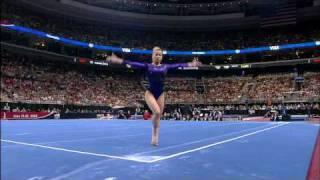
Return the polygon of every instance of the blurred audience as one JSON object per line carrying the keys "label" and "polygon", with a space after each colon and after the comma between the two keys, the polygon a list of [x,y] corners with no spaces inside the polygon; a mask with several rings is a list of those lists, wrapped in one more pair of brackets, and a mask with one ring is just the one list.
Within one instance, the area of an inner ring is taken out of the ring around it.
{"label": "blurred audience", "polygon": [[[59,63],[47,62],[43,64],[33,61],[24,59],[24,57],[4,56],[3,54],[1,69],[1,102],[26,102],[54,104],[97,105],[104,105],[112,107],[117,106],[135,106],[144,101],[144,90],[141,85],[141,79],[138,74],[133,73],[129,74],[109,74],[99,71],[88,71],[86,67],[80,68],[69,65],[64,65]],[[236,103],[249,101],[266,103],[267,101],[278,102],[293,100],[316,101],[320,96],[320,72],[307,72],[305,75],[305,81],[300,91],[295,91],[294,73],[272,74],[252,76],[212,77],[207,76],[201,79],[189,78],[168,77],[166,83],[166,104],[185,104]],[[200,92],[197,86],[201,86],[204,92]]]}

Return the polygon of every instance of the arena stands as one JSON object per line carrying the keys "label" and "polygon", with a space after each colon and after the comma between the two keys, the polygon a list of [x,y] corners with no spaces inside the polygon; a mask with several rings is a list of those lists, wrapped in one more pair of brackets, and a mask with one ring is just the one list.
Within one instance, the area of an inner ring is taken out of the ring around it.
{"label": "arena stands", "polygon": [[242,87],[243,88],[250,78],[251,77],[230,77],[226,78],[208,78],[204,79],[205,87],[206,91],[206,97],[207,103],[217,102],[224,103],[236,102],[240,101],[241,97],[243,96],[242,91]]}
{"label": "arena stands", "polygon": [[305,97],[316,97],[320,95],[320,90],[319,86],[320,82],[320,74],[319,72],[315,72],[311,73],[312,72],[307,72],[304,77],[305,77],[306,81],[306,83],[303,87],[302,90],[303,94],[301,94]]}
{"label": "arena stands", "polygon": [[291,74],[274,74],[272,75],[260,75],[255,78],[255,83],[254,87],[250,90],[248,96],[249,94],[250,99],[255,100],[259,100],[259,98],[263,99],[264,100],[268,98],[281,100],[281,98],[284,98],[284,92],[293,91],[293,84],[294,84],[293,80],[293,75]]}
{"label": "arena stands", "polygon": [[[1,100],[5,102],[25,102],[88,105],[126,106],[134,105],[142,101],[144,97],[144,91],[141,85],[141,79],[137,73],[130,76],[120,75],[112,75],[102,72],[86,71],[70,66],[66,66],[55,63],[38,63],[25,57],[14,56],[10,54],[3,54],[3,60],[1,68]],[[275,102],[286,100],[292,96],[287,96],[287,92],[294,92],[294,80],[292,72],[285,74],[250,75],[244,76],[222,77],[203,77],[202,79],[190,78],[168,78],[166,83],[167,91],[166,99],[168,104],[176,104],[223,103],[242,103],[250,100],[256,102],[264,103],[269,99]],[[307,100],[319,98],[319,94],[320,85],[319,80],[320,74],[315,72],[307,72],[305,75],[305,82],[302,89],[303,97]],[[196,90],[196,84],[203,84],[204,91],[202,94]]]}
{"label": "arena stands", "polygon": [[[158,45],[165,49],[176,50],[212,50],[235,49],[312,41],[318,41],[320,37],[320,26],[313,24],[308,24],[294,28],[286,27],[275,29],[253,29],[233,31],[189,32],[172,32],[129,30],[77,21],[39,13],[5,2],[2,6],[1,18],[8,24],[12,23],[32,28],[71,39],[99,44],[130,48],[151,49],[154,45]],[[14,55],[14,52],[2,56],[1,77],[1,102],[20,102],[54,104],[92,105],[107,106],[134,106],[143,102],[144,94],[139,73],[133,71],[128,77],[120,73],[103,72],[93,69],[88,71],[85,66],[81,68],[70,66],[55,62],[45,62],[33,61],[31,57]],[[265,105],[267,101],[275,102],[292,101],[292,103],[300,102],[318,102],[320,94],[320,87],[319,72],[301,72],[304,79],[302,86],[298,91],[295,86],[295,74],[288,70],[281,73],[265,72],[267,73],[258,72],[239,74],[238,72],[228,76],[224,75],[220,76],[200,75],[191,78],[187,77],[180,78],[174,77],[167,78],[166,93],[167,104],[214,104],[218,111],[231,110],[266,109]],[[3,29],[1,41],[14,45],[40,50],[44,52],[53,52],[59,55],[66,55],[70,58],[104,59],[109,52],[92,50],[88,48],[78,48],[50,40]],[[204,56],[199,58],[205,65],[262,62],[280,60],[287,60],[320,57],[319,47],[308,49],[299,49],[277,52],[271,52],[237,55]],[[140,55],[122,54],[123,57],[130,60],[150,62],[150,57],[146,55]],[[170,63],[190,61],[191,57],[165,56],[164,63]],[[247,103],[253,106],[248,109]]]}
{"label": "arena stands", "polygon": [[142,90],[137,80],[133,78],[126,78],[119,76],[109,76],[94,74],[82,71],[81,73],[74,69],[59,67],[54,65],[48,66],[41,66],[30,61],[22,59],[15,60],[11,57],[7,57],[3,59],[1,70],[2,74],[1,79],[1,98],[3,101],[16,102],[52,103],[61,104],[96,105],[121,106],[126,106],[136,102],[137,99],[142,99]]}

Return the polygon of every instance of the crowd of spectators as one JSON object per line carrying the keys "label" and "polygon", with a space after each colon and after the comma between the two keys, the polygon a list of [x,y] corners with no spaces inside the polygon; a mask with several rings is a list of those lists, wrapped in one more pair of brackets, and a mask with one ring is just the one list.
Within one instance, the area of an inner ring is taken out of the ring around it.
{"label": "crowd of spectators", "polygon": [[163,115],[163,119],[170,120],[188,120],[205,121],[209,121],[214,120],[218,121],[222,120],[223,116],[224,115],[228,114],[228,110],[232,114],[236,114],[246,112],[243,114],[254,114],[258,111],[262,111],[264,113],[274,111],[280,112],[285,109],[286,111],[293,110],[297,112],[302,112],[310,110],[314,110],[319,111],[320,109],[320,103],[292,103],[288,104],[278,104],[269,106],[265,104],[237,105],[227,105],[205,106],[190,106],[187,111],[180,108],[176,108],[170,111],[165,111]]}
{"label": "crowd of spectators", "polygon": [[[119,106],[135,106],[141,104],[144,100],[144,91],[140,74],[136,73],[124,74],[111,72],[91,70],[84,66],[74,66],[53,62],[45,62],[33,61],[23,56],[14,57],[10,53],[6,55],[3,53],[2,57],[1,74],[1,102],[26,102],[35,103],[58,104],[93,105],[104,105],[112,107]],[[295,83],[293,73],[259,75],[255,76],[251,75],[242,76],[220,77],[213,77],[207,76],[200,79],[194,78],[180,78],[168,77],[166,83],[166,94],[165,96],[167,104],[204,104],[247,103],[251,101],[262,103],[267,103],[268,101],[279,102],[294,100],[294,92],[302,100],[307,102],[319,100],[320,94],[320,72],[307,72],[301,90],[295,92]],[[198,91],[197,86],[202,86],[203,92]]]}
{"label": "crowd of spectators", "polygon": [[170,112],[166,112],[166,110],[163,115],[163,119],[168,120],[185,120],[206,121],[210,121],[214,120],[218,121],[222,121],[223,113],[223,111],[219,110],[213,110],[203,109],[199,107],[194,107],[187,111],[183,111],[179,108],[177,108]]}
{"label": "crowd of spectators", "polygon": [[248,82],[250,78],[246,77],[230,77],[226,78],[204,78],[204,84],[206,92],[206,99],[208,103],[217,102],[215,103],[232,102],[236,102],[241,100],[243,90],[241,89],[245,87],[243,86]]}
{"label": "crowd of spectators", "polygon": [[320,74],[318,73],[311,72],[307,72],[304,77],[305,77],[305,82],[307,82],[303,85],[302,90],[303,96],[319,97],[320,95],[320,86],[319,88],[320,80]]}
{"label": "crowd of spectators", "polygon": [[[312,27],[306,26],[302,28],[298,27],[296,29],[258,30],[212,32],[170,32],[127,30],[122,30],[112,27],[95,25],[57,17],[41,14],[5,3],[2,7],[1,18],[13,23],[41,30],[56,35],[87,42],[133,48],[150,49],[157,44],[165,49],[184,50],[234,49],[260,46],[264,46],[320,40],[320,27],[316,24]],[[128,106],[133,106],[143,101],[143,89],[140,85],[140,78],[136,76],[109,74],[72,68],[67,65],[63,66],[47,62],[43,64],[35,63],[28,60],[9,56],[3,56],[1,68],[1,102],[22,102],[87,105]],[[266,102],[267,100],[276,101],[281,101],[291,97],[295,90],[294,74],[273,74],[253,76],[231,77],[226,78],[208,77],[200,79],[167,79],[167,85],[166,102],[170,104],[220,103],[234,103],[252,101]],[[249,62],[253,57],[255,61],[266,59],[288,59],[310,57],[316,57],[320,55],[319,49],[303,49],[283,52],[273,52],[263,53],[263,59],[261,54],[208,57],[210,62],[216,63],[221,59],[228,64],[237,59],[245,59]],[[297,96],[305,100],[320,99],[320,73],[304,73],[305,80]],[[35,37],[29,40],[30,47],[46,50],[50,41]],[[106,52],[95,52],[87,50],[91,59]],[[68,52],[71,47],[63,47],[57,53]],[[222,110],[235,108],[232,105],[226,105]],[[201,94],[196,87],[200,85],[204,89]],[[74,48],[73,52],[81,52]],[[145,59],[150,57],[141,57],[134,57]],[[22,34],[15,34],[18,38]],[[244,109],[241,105],[237,108]]]}
{"label": "crowd of spectators", "polygon": [[288,92],[292,92],[294,89],[294,78],[293,74],[273,74],[269,75],[259,75],[255,78],[254,83],[254,85],[249,92],[249,98],[255,100],[271,98],[272,99],[282,100],[286,94],[284,93]]}
{"label": "crowd of spectators", "polygon": [[[1,74],[1,102],[17,103],[13,108],[6,104],[2,109],[3,111],[22,112],[32,111],[27,107],[23,106],[19,107],[19,103],[63,105],[73,105],[77,108],[64,108],[64,113],[114,113],[109,109],[104,109],[105,106],[117,108],[143,106],[144,98],[144,90],[141,85],[141,77],[137,74],[103,72],[83,67],[75,67],[68,64],[60,64],[52,62],[40,62],[31,60],[26,57],[17,57],[11,54],[2,55]],[[300,75],[305,79],[297,90],[294,73],[274,74],[265,74],[225,77],[179,78],[167,78],[165,99],[167,104],[189,104],[188,110],[180,108],[166,109],[163,115],[163,119],[187,120],[221,120],[223,115],[229,111],[239,112],[246,111],[253,115],[255,111],[284,110],[282,109],[303,111],[309,109],[320,110],[320,72],[306,72]],[[214,50],[237,49],[252,47],[276,45],[320,40],[320,25],[316,24],[278,29],[257,29],[236,31],[194,32],[166,32],[125,29],[88,23],[70,19],[41,14],[16,6],[5,3],[2,5],[1,20],[11,23],[40,30],[51,34],[85,42],[129,48],[150,49],[156,45],[166,50]],[[1,30],[2,37],[2,41],[47,51],[53,51],[60,54],[93,59],[105,58],[107,52],[95,51],[63,45],[47,39],[15,33]],[[206,64],[243,63],[285,59],[294,59],[320,57],[320,48],[310,48],[284,51],[276,51],[252,54],[199,57],[201,61]],[[142,114],[143,110],[128,111],[115,110],[117,118],[129,118],[133,115]],[[151,56],[122,54],[126,59],[148,61]],[[166,63],[188,60],[184,57],[175,57],[169,56],[164,59]],[[58,112],[63,111],[56,107],[49,108],[39,107],[38,111],[51,111]],[[178,15],[188,15],[181,10]],[[199,106],[192,104],[215,104]],[[86,108],[90,106],[98,106],[99,108]],[[294,103],[299,101],[309,103]],[[209,11],[213,14],[217,11]],[[291,101],[293,103],[282,103]]]}
{"label": "crowd of spectators", "polygon": [[167,103],[192,103],[199,99],[199,96],[196,90],[196,89],[195,85],[196,81],[195,79],[173,78],[169,78],[166,82],[166,95]]}
{"label": "crowd of spectators", "polygon": [[1,101],[28,102],[54,104],[67,104],[90,105],[124,106],[134,106],[138,99],[142,99],[142,89],[139,84],[139,80],[134,77],[127,77],[114,75],[110,76],[83,71],[81,72],[67,67],[58,67],[53,64],[47,64],[44,66],[36,65],[29,61],[22,59],[14,61],[2,57],[1,75]]}

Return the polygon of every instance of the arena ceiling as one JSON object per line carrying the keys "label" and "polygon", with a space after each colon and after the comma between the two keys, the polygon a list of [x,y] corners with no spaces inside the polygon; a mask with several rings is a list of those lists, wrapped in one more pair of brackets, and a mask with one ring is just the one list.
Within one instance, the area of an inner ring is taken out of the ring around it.
{"label": "arena ceiling", "polygon": [[[122,5],[120,6],[127,5],[131,6],[133,5],[150,6],[165,7],[169,8],[170,7],[176,7],[174,6],[180,7],[178,6],[184,7],[188,7],[189,4],[191,8],[197,5],[205,5],[203,6],[210,5],[230,4],[246,3],[253,2],[255,3],[260,1],[264,3],[269,2],[273,2],[275,1],[263,0],[212,0],[74,0],[76,1],[87,4],[104,7],[112,7],[112,5]],[[278,1],[283,1],[281,0],[275,0]]]}
{"label": "arena ceiling", "polygon": [[[235,0],[134,0],[137,2],[141,2],[158,3],[164,3],[181,4],[191,4],[208,3],[215,3],[220,2],[237,1]],[[104,1],[102,0],[78,0],[80,1],[90,3],[100,2],[100,3]],[[131,0],[127,0],[129,1]],[[119,1],[121,0],[118,0]]]}
{"label": "arena ceiling", "polygon": [[[181,4],[203,4],[222,3],[229,3],[231,2],[236,3],[242,0],[75,0],[81,2],[88,4],[92,4],[92,5],[96,4],[96,5],[100,4],[115,3],[121,3],[121,2],[125,3],[130,4],[133,2],[136,4],[143,3],[148,3],[153,4],[151,3],[166,4],[178,5]],[[248,3],[257,4],[268,4],[278,2],[292,2],[294,1],[299,2],[299,1],[303,2],[310,1],[314,1],[312,0],[244,0]]]}
{"label": "arena ceiling", "polygon": [[[201,3],[212,3],[219,2],[232,1],[236,1],[234,0],[149,0],[149,2],[156,2],[160,3],[158,2],[165,3],[173,3],[186,4]],[[143,0],[145,1],[147,0]]]}
{"label": "arena ceiling", "polygon": [[[183,15],[182,16],[163,14],[155,14],[157,13],[149,14],[141,13],[141,7],[139,13],[133,11],[126,11],[126,9],[118,9],[103,7],[91,4],[93,2],[98,3],[102,2],[106,3],[115,2],[132,2],[138,0],[45,0],[47,1],[39,0],[14,0],[16,1],[6,0],[11,3],[42,13],[52,14],[77,19],[83,21],[109,25],[115,25],[125,27],[153,30],[188,31],[209,31],[231,29],[255,28],[260,26],[262,19],[259,13],[253,14],[249,14],[246,12],[241,11],[224,14],[205,15],[197,15],[193,16]],[[309,7],[299,7],[296,11],[296,17],[297,21],[303,21],[306,19],[314,18],[319,19],[319,10],[320,6]],[[265,3],[270,0],[248,0],[249,3],[256,2],[254,3],[260,2]],[[161,10],[161,8],[156,8],[155,10]],[[239,1],[248,1],[246,0],[236,0]],[[218,10],[223,8],[221,6]]]}

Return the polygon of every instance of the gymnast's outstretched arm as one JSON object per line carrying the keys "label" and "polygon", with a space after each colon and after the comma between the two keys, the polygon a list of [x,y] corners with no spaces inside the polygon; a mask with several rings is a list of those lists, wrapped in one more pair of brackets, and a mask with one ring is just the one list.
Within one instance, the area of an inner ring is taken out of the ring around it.
{"label": "gymnast's outstretched arm", "polygon": [[123,64],[131,66],[132,68],[143,69],[147,67],[147,63],[134,62],[122,59],[123,58],[120,58],[113,53],[112,54],[112,55],[107,57],[107,61],[111,63],[118,64]]}
{"label": "gymnast's outstretched arm", "polygon": [[196,67],[201,65],[201,62],[198,61],[198,58],[194,57],[196,58],[193,58],[193,61],[188,63],[182,63],[170,64],[166,64],[167,68],[170,69],[176,69],[182,67]]}

